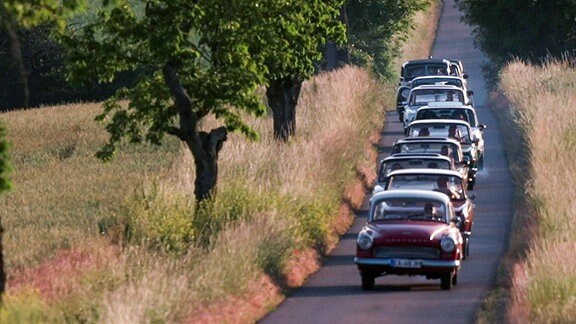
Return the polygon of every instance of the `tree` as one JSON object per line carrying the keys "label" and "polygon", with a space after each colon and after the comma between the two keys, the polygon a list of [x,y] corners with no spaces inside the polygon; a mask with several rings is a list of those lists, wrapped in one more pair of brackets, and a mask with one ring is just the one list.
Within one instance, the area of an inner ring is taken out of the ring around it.
{"label": "tree", "polygon": [[547,56],[560,57],[568,51],[573,51],[576,45],[576,0],[538,1],[507,0],[503,1],[485,0],[456,0],[457,4],[464,14],[464,21],[473,26],[476,44],[490,57],[492,62],[499,66],[513,58],[519,58],[538,64]]}
{"label": "tree", "polygon": [[292,0],[288,1],[274,0],[260,0],[259,10],[253,12],[253,18],[258,21],[259,28],[255,35],[265,35],[265,37],[254,37],[253,49],[264,54],[264,62],[268,72],[266,76],[269,82],[266,93],[269,106],[273,114],[274,138],[286,141],[296,133],[296,107],[303,82],[314,74],[316,65],[323,59],[323,48],[329,40],[342,45],[346,40],[345,27],[340,20],[340,8],[343,4],[343,0],[322,0],[308,1]]}
{"label": "tree", "polygon": [[[7,175],[10,170],[10,167],[8,161],[8,144],[5,139],[6,133],[5,128],[0,124],[0,194],[10,189],[10,182]],[[6,273],[4,269],[3,250],[2,242],[3,232],[3,228],[0,223],[0,300],[5,291],[6,281]]]}
{"label": "tree", "polygon": [[10,41],[12,55],[18,68],[18,72],[21,80],[23,92],[23,106],[28,108],[29,104],[30,93],[28,81],[28,74],[22,57],[21,40],[20,40],[22,31],[42,24],[52,24],[58,28],[63,28],[65,23],[65,18],[76,10],[81,7],[83,0],[68,0],[64,1],[58,0],[3,0],[0,4],[0,30],[6,31],[9,37]]}
{"label": "tree", "polygon": [[[64,36],[62,40],[69,50],[68,56],[72,64],[71,77],[77,81],[85,80],[96,74],[102,82],[113,81],[119,72],[128,71],[138,72],[134,84],[119,91],[104,104],[104,111],[97,119],[108,123],[106,127],[111,139],[96,155],[103,160],[111,159],[124,138],[133,143],[149,142],[160,145],[165,135],[175,136],[186,144],[192,153],[196,167],[195,196],[199,202],[211,197],[215,192],[218,168],[217,158],[229,131],[238,131],[253,139],[259,136],[241,119],[244,113],[262,116],[267,111],[257,91],[265,82],[264,77],[268,71],[263,62],[262,50],[254,47],[253,37],[269,38],[259,21],[265,10],[258,1],[230,0],[149,0],[138,14],[127,1],[120,0],[113,3],[104,0],[104,5],[94,21]],[[223,125],[207,131],[201,130],[201,123],[210,114]]]}
{"label": "tree", "polygon": [[371,66],[376,75],[383,79],[391,79],[395,70],[391,65],[394,58],[399,55],[401,46],[407,38],[413,26],[413,18],[416,12],[423,10],[429,5],[429,0],[348,0],[347,9],[349,25],[349,46],[351,50],[352,63],[362,66]]}

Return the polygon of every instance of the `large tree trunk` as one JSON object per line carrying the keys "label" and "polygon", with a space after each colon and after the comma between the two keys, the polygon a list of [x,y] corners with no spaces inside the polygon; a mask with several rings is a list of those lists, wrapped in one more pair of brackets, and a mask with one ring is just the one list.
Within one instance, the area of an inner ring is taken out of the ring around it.
{"label": "large tree trunk", "polygon": [[301,90],[303,81],[289,78],[278,80],[272,80],[266,92],[269,106],[273,113],[274,138],[287,142],[290,137],[295,135],[296,127],[296,108]]}
{"label": "large tree trunk", "polygon": [[200,202],[213,197],[217,186],[218,174],[218,155],[223,146],[224,141],[227,139],[227,131],[225,127],[214,129],[209,133],[205,132],[198,133],[198,140],[189,142],[193,146],[189,146],[193,154],[196,168],[195,189],[196,202]]}
{"label": "large tree trunk", "polygon": [[30,92],[28,78],[28,73],[25,67],[24,62],[22,55],[21,45],[20,38],[17,31],[13,26],[9,26],[7,29],[10,39],[11,50],[13,58],[16,62],[22,84],[23,98],[23,102],[22,104],[24,108],[28,108],[30,99]]}
{"label": "large tree trunk", "polygon": [[210,198],[215,194],[218,176],[218,154],[227,138],[227,131],[225,127],[221,127],[214,129],[209,133],[198,131],[198,123],[204,116],[197,115],[192,108],[192,101],[187,92],[179,80],[175,67],[171,64],[167,64],[163,69],[164,79],[174,98],[175,104],[178,111],[180,123],[179,128],[171,131],[170,133],[176,136],[186,143],[193,156],[196,169],[195,188],[194,194],[197,204]]}

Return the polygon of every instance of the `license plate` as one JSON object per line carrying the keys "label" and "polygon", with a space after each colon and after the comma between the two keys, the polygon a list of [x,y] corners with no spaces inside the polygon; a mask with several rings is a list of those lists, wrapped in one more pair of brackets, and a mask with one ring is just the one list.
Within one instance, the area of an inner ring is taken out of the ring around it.
{"label": "license plate", "polygon": [[394,259],[390,262],[392,267],[403,268],[421,268],[422,264],[421,260],[401,259]]}

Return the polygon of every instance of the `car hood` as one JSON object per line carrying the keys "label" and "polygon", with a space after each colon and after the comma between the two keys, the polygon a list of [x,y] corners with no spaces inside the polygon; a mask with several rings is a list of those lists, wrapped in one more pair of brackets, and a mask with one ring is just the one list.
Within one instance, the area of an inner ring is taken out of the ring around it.
{"label": "car hood", "polygon": [[391,221],[384,223],[374,223],[369,226],[374,233],[373,236],[375,244],[397,243],[404,242],[421,243],[440,240],[445,235],[449,233],[449,225],[443,223],[423,221],[412,221],[408,222],[404,221]]}

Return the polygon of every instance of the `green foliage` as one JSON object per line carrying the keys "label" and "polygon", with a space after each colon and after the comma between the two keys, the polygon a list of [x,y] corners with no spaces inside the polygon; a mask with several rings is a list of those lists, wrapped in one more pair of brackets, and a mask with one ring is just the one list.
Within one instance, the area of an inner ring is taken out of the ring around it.
{"label": "green foliage", "polygon": [[513,0],[500,1],[486,0],[457,0],[458,7],[464,12],[465,21],[474,27],[476,42],[498,67],[513,58],[519,58],[540,64],[542,59],[550,55],[554,57],[560,57],[567,51],[572,51],[576,46],[576,26],[574,22],[576,18],[576,2],[572,0],[548,1],[535,1]]}
{"label": "green foliage", "polygon": [[[198,122],[208,115],[212,115],[223,122],[229,131],[238,131],[251,138],[257,138],[257,134],[241,118],[243,111],[260,116],[266,111],[257,91],[265,82],[265,77],[275,78],[288,75],[306,77],[313,73],[313,63],[321,57],[317,47],[329,37],[343,41],[344,27],[335,20],[341,0],[304,2],[272,0],[246,1],[239,0],[231,1],[149,1],[142,13],[138,13],[129,2],[120,0],[113,3],[107,1],[91,23],[74,29],[61,39],[69,50],[69,60],[73,63],[70,77],[80,83],[95,75],[103,82],[112,82],[120,72],[138,72],[134,86],[123,89],[106,103],[104,113],[97,118],[108,123],[107,129],[111,135],[109,143],[101,152],[100,157],[106,160],[112,156],[119,142],[125,137],[131,142],[138,143],[144,141],[156,143],[166,134],[176,135],[182,139],[189,134],[187,128],[195,130]],[[175,68],[179,90],[167,86],[167,69]],[[118,102],[125,99],[130,100],[127,108],[120,106]],[[189,98],[189,104],[182,105],[182,98]],[[184,114],[191,120],[182,120]]]}
{"label": "green foliage", "polygon": [[2,124],[0,124],[0,193],[1,193],[10,189],[10,182],[8,179],[7,175],[11,168],[9,164],[9,157],[8,153],[9,147],[7,142],[5,138],[6,134],[6,130]]}
{"label": "green foliage", "polygon": [[38,293],[30,290],[28,290],[16,295],[7,295],[3,296],[3,302],[0,308],[0,323],[51,323],[64,322],[63,318],[59,318],[59,317],[54,310],[44,303]]}
{"label": "green foliage", "polygon": [[353,63],[363,66],[370,66],[380,78],[390,80],[394,75],[393,59],[400,55],[401,45],[406,41],[410,31],[414,29],[413,18],[418,11],[426,9],[429,4],[429,0],[351,0],[346,4],[349,21],[349,44]]}
{"label": "green foliage", "polygon": [[306,246],[311,246],[323,248],[329,238],[331,222],[331,218],[336,214],[337,203],[330,203],[329,198],[323,199],[315,195],[314,199],[304,199],[302,196],[297,199],[286,197],[281,204],[281,212],[295,221],[294,235],[299,238],[302,243]]}
{"label": "green foliage", "polygon": [[49,23],[55,24],[58,28],[64,28],[66,22],[65,19],[75,11],[81,9],[84,4],[84,0],[3,0],[0,4],[0,29],[6,28],[10,25],[26,29],[42,24]]}
{"label": "green foliage", "polygon": [[268,0],[250,1],[256,5],[250,11],[254,27],[252,32],[255,36],[251,47],[251,51],[264,54],[264,64],[268,70],[267,79],[272,80],[279,80],[285,78],[294,78],[300,80],[305,80],[311,76],[317,63],[322,59],[323,54],[321,49],[329,40],[343,45],[346,41],[346,32],[345,27],[339,20],[339,9],[343,4],[344,0],[314,1],[306,1],[292,0],[288,1]]}
{"label": "green foliage", "polygon": [[157,187],[153,187],[150,193],[143,194],[135,199],[127,208],[125,220],[125,224],[121,225],[126,228],[124,233],[117,233],[120,235],[125,235],[126,240],[131,243],[170,253],[181,253],[186,252],[189,246],[195,237],[196,230],[193,225],[191,214],[193,211],[193,205],[189,204],[189,200],[177,198],[167,199],[160,194]]}

